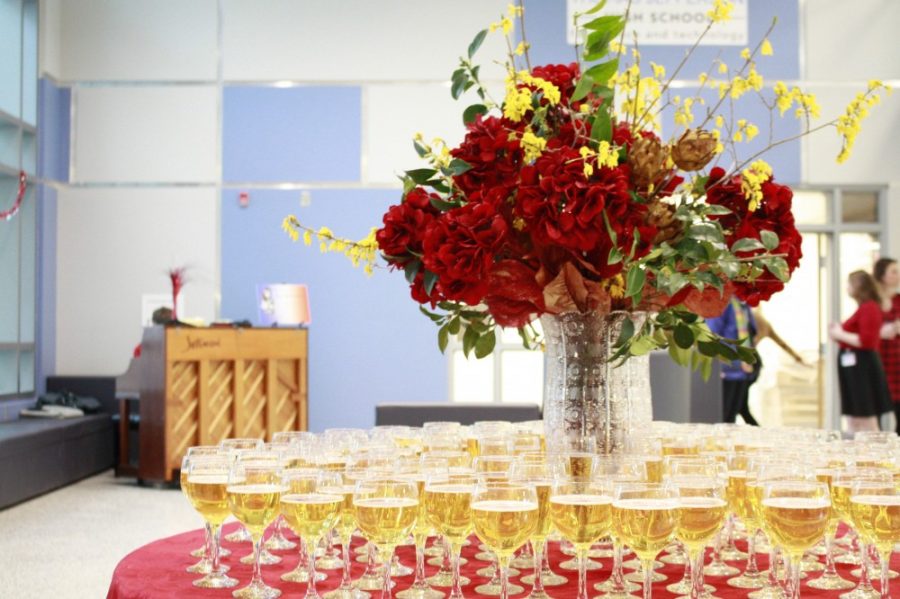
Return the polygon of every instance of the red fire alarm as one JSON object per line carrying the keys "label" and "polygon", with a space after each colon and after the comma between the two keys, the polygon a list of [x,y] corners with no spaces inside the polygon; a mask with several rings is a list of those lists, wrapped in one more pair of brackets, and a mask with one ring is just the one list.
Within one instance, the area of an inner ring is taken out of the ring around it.
{"label": "red fire alarm", "polygon": [[245,208],[249,206],[250,200],[249,192],[245,191],[239,192],[238,202],[240,207]]}

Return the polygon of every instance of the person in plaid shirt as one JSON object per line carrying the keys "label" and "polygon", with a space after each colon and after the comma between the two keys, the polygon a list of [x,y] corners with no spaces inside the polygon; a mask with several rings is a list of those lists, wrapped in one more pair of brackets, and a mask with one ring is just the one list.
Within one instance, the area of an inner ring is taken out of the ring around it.
{"label": "person in plaid shirt", "polygon": [[873,275],[879,288],[882,300],[881,305],[884,319],[881,331],[881,342],[879,350],[893,405],[897,429],[897,433],[900,434],[900,294],[898,290],[900,286],[900,266],[894,258],[881,258],[874,264]]}

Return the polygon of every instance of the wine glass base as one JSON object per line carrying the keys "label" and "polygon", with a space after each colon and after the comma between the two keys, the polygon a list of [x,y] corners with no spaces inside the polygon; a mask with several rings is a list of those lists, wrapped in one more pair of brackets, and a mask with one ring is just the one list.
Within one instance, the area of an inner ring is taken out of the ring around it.
{"label": "wine glass base", "polygon": [[840,599],[880,599],[880,593],[871,588],[866,590],[858,589],[839,595]]}
{"label": "wine glass base", "polygon": [[325,556],[319,557],[316,561],[316,568],[324,570],[334,570],[343,568],[343,561],[339,558],[332,556]]}
{"label": "wine glass base", "polygon": [[399,599],[443,599],[445,595],[443,592],[438,591],[425,587],[427,588],[416,589],[410,588],[393,595]]}
{"label": "wine glass base", "polygon": [[641,590],[642,585],[623,579],[623,583],[620,588],[616,589],[612,581],[608,580],[602,583],[598,583],[593,586],[595,590],[605,593],[604,597],[629,596],[630,593]]}
{"label": "wine glass base", "polygon": [[275,599],[281,596],[281,591],[278,589],[270,587],[262,583],[253,583],[241,589],[237,590],[232,593],[233,597],[240,599]]}
{"label": "wine glass base", "polygon": [[[205,547],[190,552],[190,556],[197,558],[202,558],[206,555],[206,551]],[[231,551],[224,547],[220,547],[219,552],[220,558],[224,558],[231,555]]]}
{"label": "wine glass base", "polygon": [[190,573],[209,574],[212,570],[212,561],[204,557],[200,561],[185,569],[186,572]]}
{"label": "wine glass base", "polygon": [[289,540],[278,534],[275,534],[268,539],[265,545],[266,548],[273,551],[288,551],[296,548],[297,544]]}
{"label": "wine glass base", "polygon": [[834,559],[835,563],[839,564],[859,566],[861,562],[859,556],[857,552],[847,552],[843,554],[835,556]]}
{"label": "wine glass base", "polygon": [[[666,589],[670,593],[678,595],[689,595],[691,592],[691,581],[682,579],[680,582],[666,586]],[[704,583],[704,588],[707,594],[711,593],[715,591],[715,587]]]}
{"label": "wine glass base", "polygon": [[[453,583],[452,574],[448,572],[444,573],[440,573],[440,572],[426,579],[426,581],[430,586],[447,588],[452,587]],[[460,587],[470,585],[471,580],[464,576],[460,575]]]}
{"label": "wine glass base", "polygon": [[490,552],[481,552],[474,555],[474,559],[485,562],[494,562],[494,554]]}
{"label": "wine glass base", "polygon": [[[871,580],[876,581],[880,580],[881,572],[880,567],[876,566],[870,566],[869,573]],[[861,575],[861,568],[856,568],[851,570],[850,574],[858,579]],[[897,578],[900,574],[890,569],[888,575],[890,581]]]}
{"label": "wine glass base", "polygon": [[[553,572],[548,570],[543,572],[541,577],[543,586],[548,587],[560,586],[567,583],[568,579]],[[534,574],[530,574],[521,577],[519,581],[526,585],[534,585]]]}
{"label": "wine glass base", "polygon": [[662,556],[659,559],[661,562],[672,565],[683,565],[687,563],[687,560],[683,553],[673,553]]}
{"label": "wine glass base", "polygon": [[[635,570],[640,570],[642,567],[641,561],[637,559],[634,559],[623,562],[623,568]],[[654,570],[664,567],[663,563],[657,560],[654,560],[653,565]]]}
{"label": "wine glass base", "polygon": [[740,570],[723,562],[714,562],[704,567],[704,576],[716,577],[733,576],[740,574]]}
{"label": "wine glass base", "polygon": [[613,592],[611,591],[598,596],[594,599],[636,599],[635,595],[629,592],[625,592],[619,591]]}
{"label": "wine glass base", "polygon": [[415,571],[411,568],[401,564],[398,562],[393,562],[391,565],[391,577],[403,577],[413,575]]}
{"label": "wine glass base", "polygon": [[225,540],[231,542],[252,542],[252,538],[248,531],[241,525],[237,530],[229,534],[224,537]]}
{"label": "wine glass base", "polygon": [[[273,565],[281,563],[282,557],[272,554],[264,546],[260,553],[260,565]],[[243,564],[253,565],[254,561],[254,554],[252,553],[238,560]]]}
{"label": "wine glass base", "polygon": [[[491,596],[500,596],[501,592],[501,587],[499,583],[495,584],[488,583],[474,588],[476,594]],[[515,584],[509,583],[508,586],[508,595],[516,595],[524,592],[524,588]]]}
{"label": "wine glass base", "polygon": [[[355,583],[359,589],[366,591],[380,591],[383,587],[383,578],[381,574],[375,573],[377,574],[365,574],[359,579]],[[391,581],[391,586],[392,590],[396,586],[395,582]]]}
{"label": "wine glass base", "polygon": [[438,545],[433,545],[428,547],[424,550],[424,555],[428,557],[440,557],[444,555],[444,548]]}
{"label": "wine glass base", "polygon": [[820,572],[825,570],[825,565],[821,563],[816,560],[814,561],[810,559],[805,559],[801,561],[801,573],[816,572]]}
{"label": "wine glass base", "polygon": [[768,586],[759,590],[752,592],[747,595],[748,599],[788,599],[784,592],[780,587],[768,587]]}
{"label": "wine glass base", "polygon": [[[496,569],[492,566],[479,569],[476,573],[478,575],[484,577],[492,578],[494,576]],[[520,571],[514,568],[509,568],[509,578],[515,577],[519,575]]]}
{"label": "wine glass base", "polygon": [[202,588],[230,588],[236,586],[239,581],[226,575],[223,570],[214,575],[209,574],[203,578],[193,581],[194,586]]}
{"label": "wine glass base", "polygon": [[[624,576],[626,580],[633,582],[643,583],[643,572],[639,571],[635,571],[631,573]],[[656,583],[663,582],[669,579],[664,575],[654,571],[651,575],[651,582]]]}
{"label": "wine glass base", "polygon": [[371,595],[357,588],[348,589],[336,589],[328,592],[322,595],[323,599],[369,599]]}
{"label": "wine glass base", "polygon": [[533,568],[534,562],[534,555],[528,555],[526,556],[521,556],[511,560],[510,565],[516,568],[525,570]]}
{"label": "wine glass base", "polygon": [[[720,597],[713,595],[710,590],[704,589],[704,592],[699,595],[699,599],[721,599]],[[691,599],[690,595],[685,595],[675,598],[678,599]]]}
{"label": "wine glass base", "polygon": [[735,578],[730,579],[726,581],[729,586],[742,589],[760,589],[766,586],[768,579],[768,571],[761,571],[755,575],[748,575],[745,573]]}
{"label": "wine glass base", "polygon": [[[288,582],[293,582],[306,584],[309,580],[308,569],[304,567],[301,569],[296,569],[281,576],[281,580]],[[325,574],[316,572],[316,582],[324,581],[327,577]]]}
{"label": "wine glass base", "polygon": [[824,575],[817,578],[806,583],[809,587],[820,590],[847,590],[855,587],[857,583],[843,578],[840,575],[834,574],[832,575]]}
{"label": "wine glass base", "polygon": [[368,546],[367,544],[364,544],[350,551],[357,556],[366,556],[368,553]]}
{"label": "wine glass base", "polygon": [[[442,556],[427,560],[426,563],[431,566],[440,567],[444,560]],[[460,557],[459,562],[460,566],[463,566],[469,562],[466,558]]]}
{"label": "wine glass base", "polygon": [[[570,571],[578,571],[578,562],[576,558],[559,563],[559,569]],[[603,566],[599,563],[589,559],[586,559],[586,571],[600,570]]]}
{"label": "wine glass base", "polygon": [[720,552],[720,556],[722,560],[727,561],[743,561],[748,558],[748,554],[735,548],[736,549],[722,549]]}

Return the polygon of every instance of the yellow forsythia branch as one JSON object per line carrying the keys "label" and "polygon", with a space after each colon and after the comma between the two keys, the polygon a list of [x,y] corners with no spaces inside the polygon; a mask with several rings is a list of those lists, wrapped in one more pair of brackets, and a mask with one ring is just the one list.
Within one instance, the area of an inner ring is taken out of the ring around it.
{"label": "yellow forsythia branch", "polygon": [[295,242],[299,241],[302,233],[303,243],[308,246],[312,245],[314,237],[319,243],[320,252],[341,253],[347,257],[355,267],[363,264],[364,272],[368,275],[372,274],[376,263],[378,246],[375,236],[377,228],[373,227],[365,238],[358,241],[338,237],[327,227],[322,227],[316,230],[301,224],[294,215],[289,215],[282,221],[282,228],[291,238]]}

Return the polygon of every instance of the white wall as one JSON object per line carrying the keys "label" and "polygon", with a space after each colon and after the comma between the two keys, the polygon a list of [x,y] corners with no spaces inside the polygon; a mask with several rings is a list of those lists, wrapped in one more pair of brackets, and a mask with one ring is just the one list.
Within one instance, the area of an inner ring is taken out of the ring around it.
{"label": "white wall", "polygon": [[186,314],[212,319],[215,312],[215,253],[218,225],[209,215],[214,214],[218,200],[214,189],[88,189],[70,188],[59,191],[58,210],[57,322],[57,372],[61,374],[118,374],[124,372],[134,347],[141,339],[142,294],[168,294],[171,290],[167,272],[174,266],[188,266],[187,281],[184,292]]}

